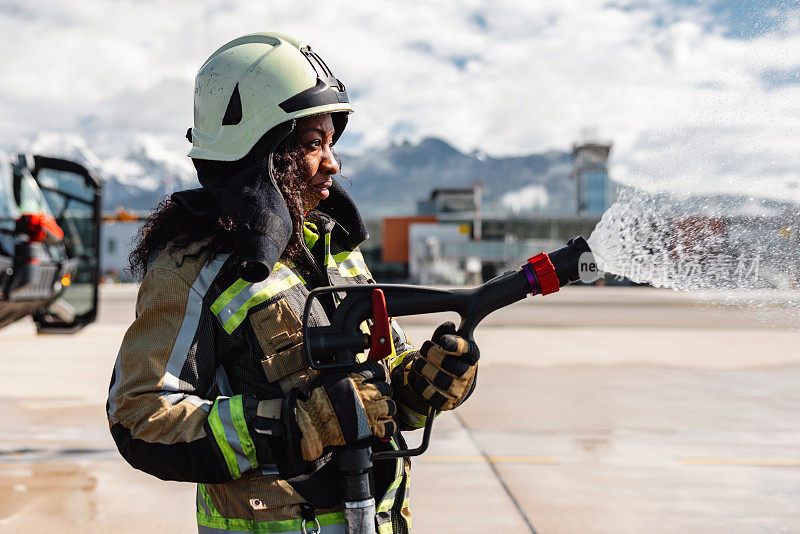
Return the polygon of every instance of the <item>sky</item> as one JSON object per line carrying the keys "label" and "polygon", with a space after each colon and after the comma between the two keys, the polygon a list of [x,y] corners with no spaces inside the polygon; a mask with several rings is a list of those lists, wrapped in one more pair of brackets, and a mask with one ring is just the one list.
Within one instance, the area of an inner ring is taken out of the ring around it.
{"label": "sky", "polygon": [[308,41],[346,85],[356,112],[339,144],[342,152],[362,152],[394,142],[438,136],[461,150],[504,156],[565,149],[588,135],[613,143],[611,175],[615,180],[651,188],[669,187],[686,192],[723,191],[778,197],[800,194],[800,1],[641,0],[430,0],[312,2],[307,0],[247,2],[189,0],[0,0],[0,147],[15,147],[42,131],[78,134],[102,157],[114,157],[145,139],[179,155],[189,150],[184,135],[192,121],[192,83],[198,67],[220,44],[245,33],[270,30],[299,35]]}

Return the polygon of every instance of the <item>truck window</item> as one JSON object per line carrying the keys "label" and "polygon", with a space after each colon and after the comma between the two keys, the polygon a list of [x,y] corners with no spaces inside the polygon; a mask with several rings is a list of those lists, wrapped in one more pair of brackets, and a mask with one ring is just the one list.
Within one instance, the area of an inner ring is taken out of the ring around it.
{"label": "truck window", "polygon": [[41,191],[36,182],[30,175],[26,173],[21,178],[19,196],[19,211],[24,214],[43,212],[52,215],[51,211],[45,201]]}
{"label": "truck window", "polygon": [[11,166],[6,160],[0,160],[0,221],[14,221],[19,217],[19,213],[17,209],[13,194],[13,175]]}

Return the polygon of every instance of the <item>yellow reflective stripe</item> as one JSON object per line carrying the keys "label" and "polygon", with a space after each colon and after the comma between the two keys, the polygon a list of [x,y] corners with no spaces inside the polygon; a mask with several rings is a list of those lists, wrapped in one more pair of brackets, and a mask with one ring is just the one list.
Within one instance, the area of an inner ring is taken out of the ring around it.
{"label": "yellow reflective stripe", "polygon": [[340,268],[339,271],[342,276],[350,278],[355,277],[361,274],[366,276],[364,272],[357,267],[352,267],[354,268],[346,269]]}
{"label": "yellow reflective stripe", "polygon": [[405,358],[416,350],[412,348],[403,352],[400,355],[396,354],[394,358],[390,361],[390,365],[391,369],[393,369],[400,365],[404,363]]}
{"label": "yellow reflective stripe", "polygon": [[208,492],[205,484],[198,484],[199,490],[208,510],[210,511],[212,516],[221,517],[221,515],[214,505]]}
{"label": "yellow reflective stripe", "polygon": [[340,263],[345,260],[355,258],[364,261],[362,253],[358,250],[354,250],[350,251],[344,251],[333,256],[336,261]]}
{"label": "yellow reflective stripe", "polygon": [[353,277],[361,275],[371,278],[371,274],[367,267],[361,252],[357,250],[345,251],[338,254],[334,255],[333,259],[337,262],[339,273],[344,277]]}
{"label": "yellow reflective stripe", "polygon": [[269,285],[260,290],[243,304],[223,325],[226,332],[230,334],[241,324],[247,315],[249,309],[271,298],[277,294],[287,290],[300,283],[305,284],[305,282],[300,275],[293,273],[286,278]]}
{"label": "yellow reflective stripe", "polygon": [[324,237],[324,246],[325,250],[324,265],[326,267],[335,268],[337,267],[337,263],[334,256],[332,256],[330,252],[331,248],[331,233],[326,233]]}
{"label": "yellow reflective stripe", "polygon": [[314,223],[306,221],[303,227],[304,235],[304,239],[306,244],[309,249],[312,249],[316,243],[319,237],[317,227]]}
{"label": "yellow reflective stripe", "polygon": [[[403,477],[395,479],[392,483],[388,488],[386,493],[384,497],[377,508],[376,512],[385,512],[391,509],[395,499],[396,495],[396,491],[400,486]],[[401,460],[395,460],[400,464]]]}
{"label": "yellow reflective stripe", "polygon": [[[294,519],[275,521],[255,521],[244,519],[209,516],[198,512],[197,517],[197,521],[200,526],[215,529],[222,531],[229,530],[249,532],[261,534],[275,534],[295,532],[300,532],[302,527],[303,519]],[[342,512],[334,512],[315,516],[321,527],[344,524],[344,516]]]}
{"label": "yellow reflective stripe", "polygon": [[400,402],[398,407],[400,412],[401,420],[406,424],[412,428],[420,428],[424,427],[428,416],[420,414],[401,403]]}
{"label": "yellow reflective stripe", "polygon": [[239,278],[224,292],[214,301],[210,308],[211,312],[217,315],[223,307],[227,304],[244,289],[251,284]]}
{"label": "yellow reflective stripe", "polygon": [[[395,500],[397,490],[402,482],[404,473],[403,468],[403,459],[395,459],[395,477],[394,479],[387,489],[376,510],[378,512],[385,512],[390,510]],[[394,438],[392,438],[389,443],[393,450],[398,450],[399,446]]]}
{"label": "yellow reflective stripe", "polygon": [[[219,315],[220,311],[245,289],[253,285],[252,283],[242,280],[244,279],[239,278],[211,304],[210,311],[216,315]],[[272,274],[288,266],[279,261],[273,266]]]}
{"label": "yellow reflective stripe", "polygon": [[218,410],[219,402],[219,398],[214,404],[208,417],[208,421],[216,442],[222,453],[230,474],[235,479],[239,478],[241,475],[234,451],[226,439],[224,427],[220,418]]}
{"label": "yellow reflective stripe", "polygon": [[250,462],[252,468],[258,467],[255,445],[249,433],[244,414],[242,396],[237,396],[231,399],[230,405],[231,417],[239,439],[242,450]]}

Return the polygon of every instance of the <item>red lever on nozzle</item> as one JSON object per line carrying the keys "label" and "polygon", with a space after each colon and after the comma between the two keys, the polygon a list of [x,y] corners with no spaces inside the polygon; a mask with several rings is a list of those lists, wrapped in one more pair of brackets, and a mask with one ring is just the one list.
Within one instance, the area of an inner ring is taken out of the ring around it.
{"label": "red lever on nozzle", "polygon": [[384,292],[380,289],[374,289],[372,292],[372,303],[373,321],[368,359],[375,360],[380,360],[390,355],[393,347],[388,314]]}

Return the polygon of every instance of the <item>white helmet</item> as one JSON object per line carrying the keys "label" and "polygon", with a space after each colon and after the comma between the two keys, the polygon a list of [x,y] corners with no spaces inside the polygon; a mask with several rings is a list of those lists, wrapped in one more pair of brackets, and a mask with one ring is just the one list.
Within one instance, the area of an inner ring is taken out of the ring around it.
{"label": "white helmet", "polygon": [[[194,127],[186,134],[194,146],[187,156],[198,159],[224,161],[236,161],[246,155],[266,132],[278,125],[296,118],[319,114],[342,112],[343,117],[353,112],[344,86],[308,44],[295,38],[280,33],[254,33],[236,39],[226,44],[213,53],[200,68],[195,80],[194,103]],[[346,121],[337,120],[336,137],[340,134]]]}

